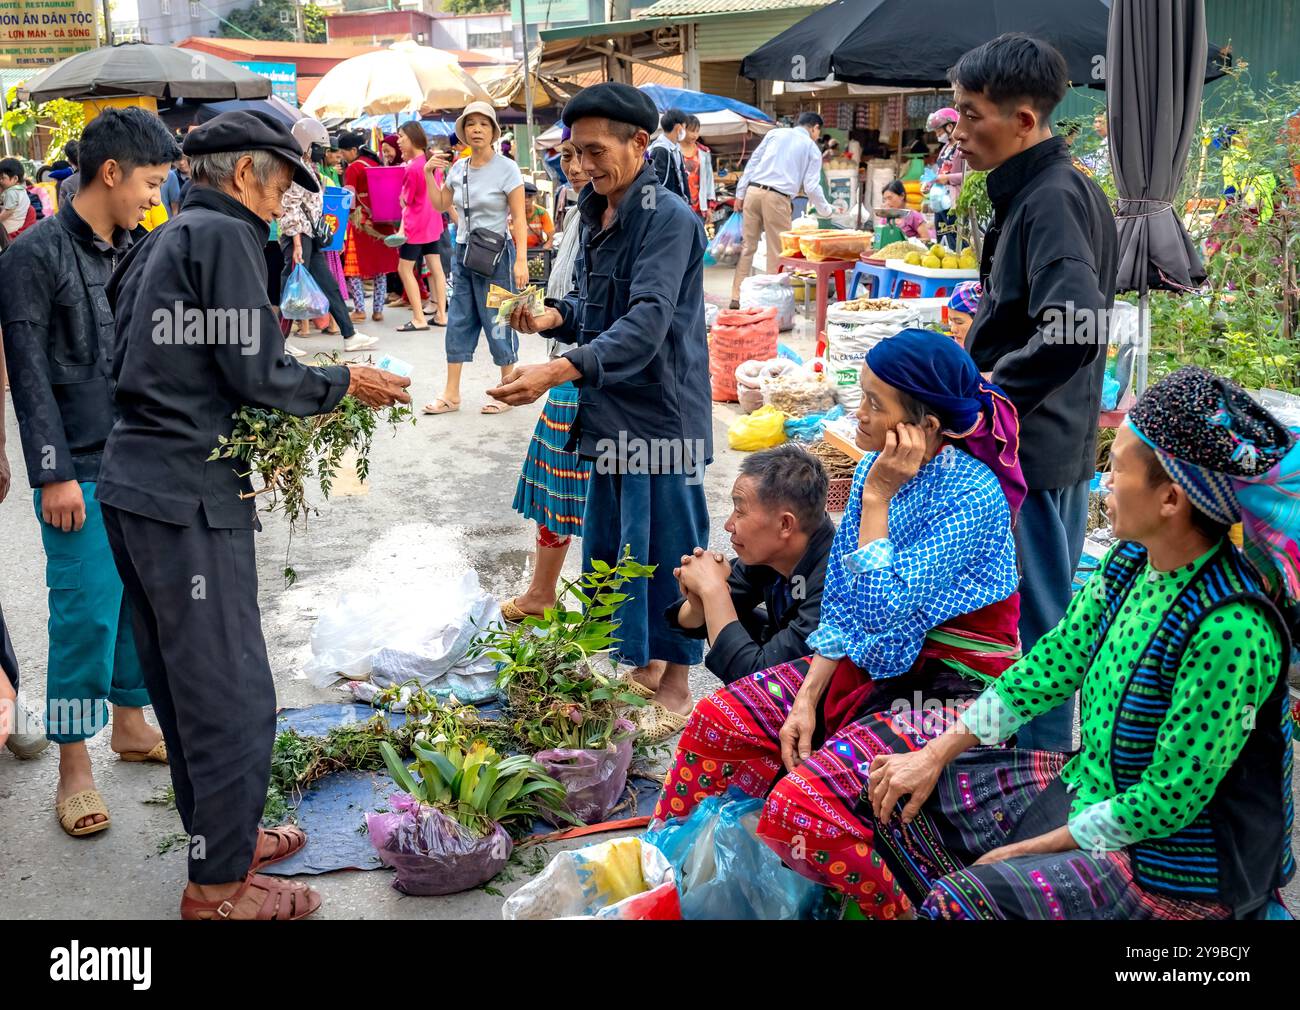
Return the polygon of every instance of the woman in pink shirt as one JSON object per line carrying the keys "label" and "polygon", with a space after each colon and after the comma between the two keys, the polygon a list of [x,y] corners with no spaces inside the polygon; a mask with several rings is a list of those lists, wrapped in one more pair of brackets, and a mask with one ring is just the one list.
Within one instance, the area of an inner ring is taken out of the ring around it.
{"label": "woman in pink shirt", "polygon": [[[399,127],[398,143],[406,167],[401,192],[402,218],[398,271],[412,312],[412,320],[398,328],[399,333],[428,329],[415,271],[422,258],[426,263],[431,281],[431,299],[435,325],[446,326],[446,284],[437,244],[443,229],[443,216],[433,208],[428,196],[425,172],[428,138],[419,123],[412,121]],[[438,183],[442,181],[438,171]]]}

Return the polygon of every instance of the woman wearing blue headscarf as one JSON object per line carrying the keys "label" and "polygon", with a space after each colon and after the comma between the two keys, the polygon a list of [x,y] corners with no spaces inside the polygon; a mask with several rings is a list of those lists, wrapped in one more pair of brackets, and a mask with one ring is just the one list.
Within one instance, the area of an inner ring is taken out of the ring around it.
{"label": "woman wearing blue headscarf", "polygon": [[656,819],[686,816],[700,800],[735,786],[752,796],[768,796],[758,833],[796,871],[852,896],[871,916],[891,918],[910,913],[909,899],[873,850],[873,832],[856,810],[871,759],[900,747],[916,748],[938,733],[1018,656],[1018,580],[1011,527],[1026,488],[1018,464],[1018,423],[1015,410],[999,389],[982,379],[972,359],[947,336],[910,328],[872,348],[863,369],[857,444],[867,452],[855,472],[852,493],[828,560],[820,624],[809,640],[813,656],[756,673],[711,695],[695,706],[656,810]]}

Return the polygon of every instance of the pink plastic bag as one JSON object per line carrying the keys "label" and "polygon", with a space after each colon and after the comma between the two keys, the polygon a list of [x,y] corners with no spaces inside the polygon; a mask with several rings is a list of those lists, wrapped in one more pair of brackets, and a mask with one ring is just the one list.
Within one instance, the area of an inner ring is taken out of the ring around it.
{"label": "pink plastic bag", "polygon": [[397,794],[390,799],[391,813],[367,813],[366,822],[370,839],[382,863],[397,870],[392,887],[407,895],[444,895],[472,889],[494,877],[506,865],[514,844],[499,823],[485,836],[477,838],[456,821],[435,808],[424,806],[405,794]]}
{"label": "pink plastic bag", "polygon": [[[605,750],[557,749],[538,752],[534,758],[549,775],[564,785],[566,792],[564,808],[575,817],[587,824],[602,823],[622,799],[632,758],[633,736],[628,735]],[[547,820],[558,825],[559,821],[543,813]]]}

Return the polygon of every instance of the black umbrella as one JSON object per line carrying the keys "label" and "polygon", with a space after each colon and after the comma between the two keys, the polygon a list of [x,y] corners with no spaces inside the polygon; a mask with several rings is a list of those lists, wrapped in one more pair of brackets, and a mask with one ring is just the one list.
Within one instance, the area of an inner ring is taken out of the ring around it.
{"label": "black umbrella", "polygon": [[65,59],[27,81],[19,90],[19,97],[39,103],[58,98],[84,100],[98,97],[149,96],[157,98],[188,98],[206,101],[265,98],[272,92],[270,80],[228,61],[200,51],[146,43],[128,42],[85,51]]}
{"label": "black umbrella", "polygon": [[[966,52],[1007,31],[1023,32],[1050,42],[1064,54],[1073,83],[1104,88],[1110,0],[836,0],[770,40],[743,60],[741,71],[746,78],[801,82],[819,81],[833,75],[839,82],[894,87],[948,88],[947,70]],[[1217,58],[1205,64],[1206,79],[1221,77],[1224,71]]]}
{"label": "black umbrella", "polygon": [[1202,282],[1206,275],[1198,254],[1171,202],[1183,180],[1188,152],[1197,129],[1204,80],[1198,69],[1204,65],[1207,49],[1204,0],[1115,0],[1111,15],[1107,62],[1112,85],[1107,94],[1110,158],[1118,196],[1119,263],[1117,289],[1139,292],[1140,353],[1137,360],[1137,392],[1145,386],[1146,337],[1149,327],[1147,295],[1150,288],[1182,290]]}

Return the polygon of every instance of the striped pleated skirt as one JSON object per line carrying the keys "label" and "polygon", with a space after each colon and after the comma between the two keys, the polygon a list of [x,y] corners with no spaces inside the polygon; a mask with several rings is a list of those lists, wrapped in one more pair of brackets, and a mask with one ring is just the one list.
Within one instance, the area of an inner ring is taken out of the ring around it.
{"label": "striped pleated skirt", "polygon": [[566,451],[564,447],[578,411],[579,391],[572,383],[566,383],[551,390],[533,433],[515,494],[513,508],[522,515],[539,523],[557,535],[580,535],[591,469],[590,463],[580,460],[576,452]]}

